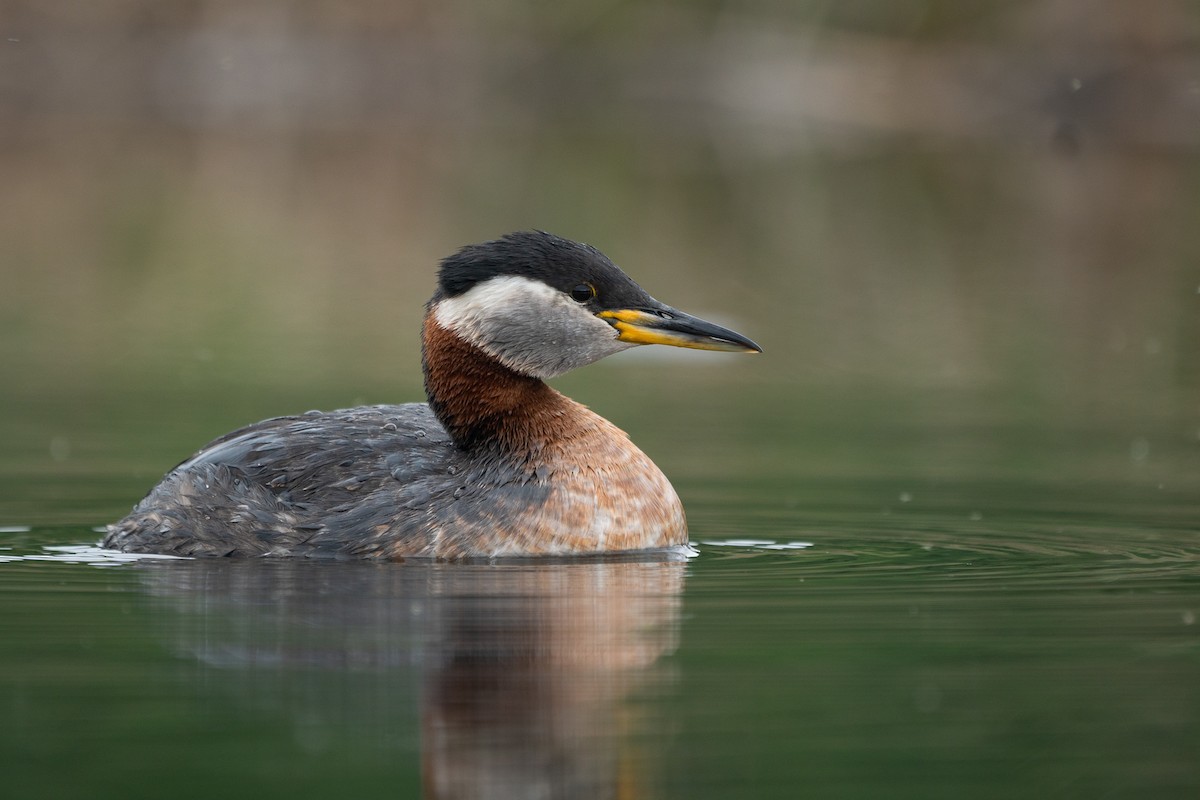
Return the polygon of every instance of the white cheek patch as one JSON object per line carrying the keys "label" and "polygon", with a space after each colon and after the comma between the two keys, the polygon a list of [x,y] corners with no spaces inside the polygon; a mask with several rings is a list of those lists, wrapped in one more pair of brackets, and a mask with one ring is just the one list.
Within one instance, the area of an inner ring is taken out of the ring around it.
{"label": "white cheek patch", "polygon": [[525,307],[551,305],[560,293],[543,283],[516,276],[500,276],[478,284],[463,294],[440,301],[435,308],[435,318],[439,324],[464,336],[471,338],[490,320],[511,314]]}
{"label": "white cheek patch", "polygon": [[500,276],[478,284],[461,295],[439,301],[433,311],[436,321],[494,357],[515,371],[538,378],[550,378],[632,346],[617,339],[617,331],[561,292],[541,282],[517,276]]}

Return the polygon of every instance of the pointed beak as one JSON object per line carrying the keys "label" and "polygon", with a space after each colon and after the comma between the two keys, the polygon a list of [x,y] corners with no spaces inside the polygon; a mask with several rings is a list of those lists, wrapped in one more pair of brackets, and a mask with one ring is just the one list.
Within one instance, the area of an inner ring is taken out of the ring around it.
{"label": "pointed beak", "polygon": [[733,331],[666,306],[660,306],[652,309],[618,309],[601,311],[597,315],[618,331],[618,340],[634,344],[659,344],[705,350],[758,353],[763,349],[747,338]]}

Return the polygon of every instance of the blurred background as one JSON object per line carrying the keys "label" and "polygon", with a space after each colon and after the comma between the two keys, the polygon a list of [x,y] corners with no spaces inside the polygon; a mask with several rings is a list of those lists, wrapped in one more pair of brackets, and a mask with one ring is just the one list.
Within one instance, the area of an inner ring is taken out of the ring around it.
{"label": "blurred background", "polygon": [[[524,3],[211,0],[78,2],[0,0],[0,410],[10,513],[25,519],[120,512],[164,470],[212,436],[257,418],[360,403],[420,400],[419,323],[438,259],[464,244],[534,227],[596,244],[660,300],[736,327],[765,346],[761,358],[653,352],[626,354],[556,383],[625,428],[684,483],[741,462],[786,468],[789,476],[872,473],[894,457],[915,474],[936,476],[969,465],[977,476],[1056,472],[1068,450],[1077,474],[1197,486],[1200,465],[1200,7],[1188,0],[924,0]],[[68,474],[86,471],[88,482],[47,488],[38,476]]]}
{"label": "blurred background", "polygon": [[[794,798],[798,785],[835,797],[1196,797],[1200,650],[1200,4],[1193,0],[594,0],[588,3],[437,0],[0,0],[0,606],[0,771],[12,796],[228,797],[412,794],[431,764],[507,765],[471,756],[480,735],[539,778],[549,762],[622,788],[621,796]],[[93,570],[98,526],[121,517],[166,470],[213,437],[266,416],[423,398],[418,332],[438,261],[464,244],[534,227],[597,245],[660,300],[737,329],[765,347],[758,357],[641,347],[553,382],[629,432],[677,486],[701,554],[673,576],[633,569],[471,571],[362,565],[169,562]],[[437,703],[475,685],[452,718]],[[454,735],[421,738],[420,713]]]}

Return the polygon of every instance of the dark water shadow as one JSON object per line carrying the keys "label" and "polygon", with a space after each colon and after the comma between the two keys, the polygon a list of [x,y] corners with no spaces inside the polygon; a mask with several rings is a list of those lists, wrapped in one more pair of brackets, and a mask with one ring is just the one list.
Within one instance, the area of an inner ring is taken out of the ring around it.
{"label": "dark water shadow", "polygon": [[291,561],[154,561],[137,564],[141,589],[162,614],[155,615],[174,651],[194,666],[216,702],[289,714],[300,746],[319,752],[331,737],[361,736],[376,746],[419,750],[425,797],[624,797],[633,786],[657,782],[652,736],[662,727],[648,698],[669,688],[673,676],[661,660],[676,648],[686,559],[669,554],[632,560],[473,564],[319,564]]}

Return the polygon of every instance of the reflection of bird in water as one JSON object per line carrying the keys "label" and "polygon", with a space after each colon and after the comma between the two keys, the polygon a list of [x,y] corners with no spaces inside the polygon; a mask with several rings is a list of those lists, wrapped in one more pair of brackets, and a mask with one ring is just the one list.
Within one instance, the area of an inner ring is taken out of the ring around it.
{"label": "reflection of bird in water", "polygon": [[[204,704],[225,707],[253,718],[260,727],[279,717],[291,721],[295,740],[316,753],[325,749],[362,751],[367,765],[381,748],[380,761],[415,759],[414,733],[419,729],[422,779],[425,797],[634,797],[653,787],[660,770],[652,743],[664,726],[655,698],[669,688],[672,674],[660,661],[676,647],[686,563],[677,556],[655,554],[620,560],[577,560],[530,563],[372,566],[294,561],[229,563],[206,560],[139,564],[144,589],[158,608],[153,629],[170,632],[175,650],[197,660],[204,674],[189,668],[182,677],[184,693],[201,693]],[[419,723],[411,708],[413,697],[420,697]]]}
{"label": "reflection of bird in water", "polygon": [[[475,596],[458,599],[453,617],[444,619],[446,639],[454,646],[443,651],[443,661],[425,680],[422,729],[426,797],[615,797],[650,780],[638,760],[642,736],[654,734],[662,721],[639,718],[628,696],[661,690],[650,678],[666,679],[661,670],[652,670],[658,658],[676,645],[682,563],[584,565],[556,573],[530,570],[514,585],[508,575],[479,573]],[[497,602],[511,613],[494,615]],[[515,589],[527,595],[501,596]]]}
{"label": "reflection of bird in water", "polygon": [[429,404],[364,407],[264,421],[219,438],[171,472],[126,518],[110,527],[103,545],[121,550],[196,555],[337,555],[381,558],[593,553],[668,547],[686,543],[686,527],[679,499],[663,473],[613,424],[548,387],[543,380],[636,345],[655,343],[701,349],[754,352],[761,349],[743,336],[658,303],[595,248],[534,231],[464,248],[441,264],[438,289],[428,305],[423,330],[423,364]]}

